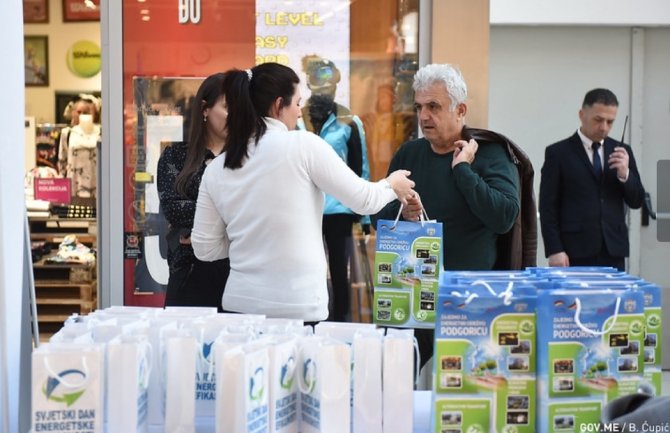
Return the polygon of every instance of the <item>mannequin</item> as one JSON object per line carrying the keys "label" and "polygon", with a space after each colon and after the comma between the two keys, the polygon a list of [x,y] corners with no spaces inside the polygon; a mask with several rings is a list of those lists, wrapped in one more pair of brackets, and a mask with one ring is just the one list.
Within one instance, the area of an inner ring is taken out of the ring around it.
{"label": "mannequin", "polygon": [[71,121],[69,126],[62,128],[60,134],[58,154],[58,171],[62,176],[66,176],[67,165],[68,161],[68,154],[67,150],[69,143],[69,135],[72,128],[80,123],[80,115],[90,115],[92,118],[92,122],[97,123],[100,109],[100,99],[93,95],[87,94],[79,94],[75,99],[68,103],[64,111],[63,116]]}
{"label": "mannequin", "polygon": [[[303,68],[307,77],[307,85],[312,94],[302,110],[303,128],[315,133],[328,142],[353,171],[364,179],[370,180],[364,129],[361,120],[347,108],[335,102],[336,87],[341,78],[340,72],[333,62],[315,54],[302,58]],[[351,286],[348,274],[348,268],[352,247],[352,227],[355,222],[361,222],[365,233],[369,235],[369,217],[361,218],[333,197],[326,194],[323,219],[323,234],[328,256],[328,261],[332,291],[332,304],[329,309],[329,321],[350,321],[350,294]]]}
{"label": "mannequin", "polygon": [[93,123],[93,116],[90,114],[81,114],[79,117],[79,123],[71,128],[65,141],[61,140],[61,158],[65,157],[64,172],[64,176],[70,178],[72,182],[72,193],[73,197],[87,198],[93,198],[96,194],[96,185],[97,143],[100,138],[100,126]]}

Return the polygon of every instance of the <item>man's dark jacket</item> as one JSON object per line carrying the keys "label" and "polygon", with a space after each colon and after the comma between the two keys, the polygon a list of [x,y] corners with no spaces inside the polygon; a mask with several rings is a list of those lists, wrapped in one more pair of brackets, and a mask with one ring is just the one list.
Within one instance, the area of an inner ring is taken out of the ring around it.
{"label": "man's dark jacket", "polygon": [[520,205],[520,211],[511,230],[505,234],[499,236],[497,243],[497,259],[493,269],[504,270],[520,270],[530,266],[537,266],[537,208],[533,189],[534,171],[531,161],[525,152],[511,140],[503,135],[490,130],[471,128],[465,126],[462,132],[462,137],[467,140],[475,139],[479,145],[492,143],[501,144],[506,148],[512,161],[518,169],[520,189],[519,193]]}

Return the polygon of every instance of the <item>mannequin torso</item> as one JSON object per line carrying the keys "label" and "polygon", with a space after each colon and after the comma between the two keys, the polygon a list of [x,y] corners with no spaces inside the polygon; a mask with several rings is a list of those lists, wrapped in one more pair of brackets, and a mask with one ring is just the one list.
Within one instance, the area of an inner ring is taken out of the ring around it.
{"label": "mannequin torso", "polygon": [[100,125],[94,124],[92,116],[87,114],[81,114],[77,125],[71,127],[67,134],[62,134],[61,141],[60,157],[64,159],[62,166],[65,171],[60,173],[72,180],[72,195],[79,197],[94,197],[96,189],[96,173],[97,157],[96,153],[97,143],[100,137]]}

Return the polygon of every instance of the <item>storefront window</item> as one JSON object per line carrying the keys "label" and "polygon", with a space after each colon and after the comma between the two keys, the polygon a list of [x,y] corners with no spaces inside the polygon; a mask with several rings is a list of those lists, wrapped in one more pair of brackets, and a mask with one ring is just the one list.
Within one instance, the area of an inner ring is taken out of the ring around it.
{"label": "storefront window", "polygon": [[207,2],[200,0],[158,0],[150,2],[123,2],[124,196],[124,303],[128,305],[162,305],[168,274],[165,239],[167,223],[161,213],[156,186],[156,166],[162,150],[173,141],[181,141],[187,136],[185,119],[198,86],[205,76],[234,67],[244,69],[260,63],[273,61],[291,66],[301,78],[302,101],[308,101],[313,90],[330,84],[336,87],[335,102],[351,110],[351,114],[358,116],[364,126],[371,179],[377,180],[385,176],[392,155],[399,145],[416,135],[411,82],[418,63],[418,0],[404,1],[368,0],[364,1],[332,0],[326,2],[255,0]]}
{"label": "storefront window", "polygon": [[414,73],[418,68],[418,28],[419,0],[399,0],[391,7],[384,7],[381,1],[352,2],[351,87],[351,103],[352,111],[360,116],[364,123],[372,180],[378,180],[385,176],[392,156],[398,146],[409,139],[416,137],[417,126],[413,108],[413,92],[411,86]]}

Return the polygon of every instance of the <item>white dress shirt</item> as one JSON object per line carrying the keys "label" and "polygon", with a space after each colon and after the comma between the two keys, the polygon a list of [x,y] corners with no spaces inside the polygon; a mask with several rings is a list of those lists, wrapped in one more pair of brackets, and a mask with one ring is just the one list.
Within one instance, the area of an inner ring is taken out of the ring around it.
{"label": "white dress shirt", "polygon": [[[591,163],[593,164],[594,159],[592,147],[593,141],[582,133],[581,129],[578,129],[577,131]],[[603,165],[603,169],[605,166],[604,161],[604,148],[603,143],[599,143],[601,144],[598,150],[601,162]]]}
{"label": "white dress shirt", "polygon": [[[594,158],[592,147],[594,142],[589,138],[583,134],[580,128],[578,128],[577,132],[581,140],[587,154],[592,165],[593,164]],[[603,169],[603,173],[607,169],[608,165],[604,157],[604,140],[599,147],[598,151]],[[627,170],[625,177],[619,177],[617,172],[617,178],[620,182],[624,183],[628,180],[629,170]]]}
{"label": "white dress shirt", "polygon": [[240,169],[223,168],[225,152],[213,160],[205,170],[200,187],[191,239],[195,255],[201,260],[209,262],[230,256],[231,270],[222,299],[225,310],[310,321],[325,320],[328,315],[327,266],[322,237],[323,192],[330,194],[358,214],[374,214],[397,197],[387,181],[370,183],[357,176],[323,139],[312,133],[304,131],[289,131],[283,122],[266,117],[267,130],[257,145],[250,140],[247,158]]}

